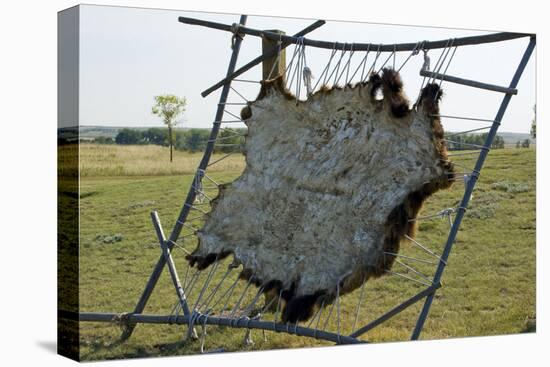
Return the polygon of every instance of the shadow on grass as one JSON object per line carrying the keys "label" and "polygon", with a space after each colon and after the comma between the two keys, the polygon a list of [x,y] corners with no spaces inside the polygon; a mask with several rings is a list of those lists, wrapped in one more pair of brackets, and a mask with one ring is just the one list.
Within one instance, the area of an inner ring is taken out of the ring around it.
{"label": "shadow on grass", "polygon": [[119,351],[113,356],[108,353],[101,358],[103,360],[112,360],[136,358],[142,358],[166,356],[173,356],[189,354],[189,352],[185,353],[186,348],[192,343],[197,341],[193,341],[179,340],[174,342],[163,344],[157,344],[148,347],[131,345],[127,347],[124,346],[128,341],[124,339],[117,339],[113,341],[103,340],[95,340],[91,342],[88,342],[89,352],[82,354],[82,361],[96,360],[98,355],[119,349]]}

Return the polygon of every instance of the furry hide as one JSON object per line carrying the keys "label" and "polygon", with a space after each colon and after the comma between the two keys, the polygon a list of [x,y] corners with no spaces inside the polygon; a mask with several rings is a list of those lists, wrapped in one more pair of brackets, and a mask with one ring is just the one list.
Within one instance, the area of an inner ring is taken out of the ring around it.
{"label": "furry hide", "polygon": [[[437,117],[441,92],[435,83],[423,88],[418,108],[411,111],[399,74],[391,69],[384,69],[381,75],[373,74],[368,82],[329,89],[324,87],[304,101],[298,101],[285,87],[281,78],[263,82],[258,98],[241,111],[249,130],[245,143],[246,167],[242,175],[233,182],[221,188],[203,227],[198,231],[199,245],[187,259],[201,270],[215,261],[232,254],[237,262],[243,265],[242,277],[272,293],[281,291],[285,304],[281,316],[284,323],[310,319],[316,305],[334,301],[338,284],[340,295],[353,291],[366,280],[384,275],[392,266],[395,259],[384,252],[397,253],[405,234],[415,236],[415,223],[410,220],[416,217],[425,199],[433,193],[451,185],[452,164],[448,162],[442,127]],[[383,96],[382,101],[374,98],[380,90]]]}

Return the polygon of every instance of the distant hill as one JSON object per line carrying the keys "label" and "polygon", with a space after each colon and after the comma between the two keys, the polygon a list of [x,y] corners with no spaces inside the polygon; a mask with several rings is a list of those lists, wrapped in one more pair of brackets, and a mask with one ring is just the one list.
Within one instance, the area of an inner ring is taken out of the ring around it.
{"label": "distant hill", "polygon": [[123,127],[114,127],[92,126],[83,126],[79,128],[80,132],[80,138],[91,139],[99,137],[104,137],[115,138],[119,130]]}
{"label": "distant hill", "polygon": [[[120,130],[128,127],[122,127],[124,126],[119,127],[99,126],[80,126],[80,139],[92,139],[100,137],[112,138],[114,139]],[[130,127],[128,128],[139,130],[146,130],[152,127]],[[176,127],[176,130],[187,130],[190,128]],[[161,125],[156,127],[162,127]]]}
{"label": "distant hill", "polygon": [[536,139],[532,139],[529,133],[521,133],[503,132],[499,132],[498,135],[500,135],[504,140],[506,145],[507,144],[516,144],[517,141],[522,141],[526,139],[529,139],[531,144],[535,144],[536,143]]}

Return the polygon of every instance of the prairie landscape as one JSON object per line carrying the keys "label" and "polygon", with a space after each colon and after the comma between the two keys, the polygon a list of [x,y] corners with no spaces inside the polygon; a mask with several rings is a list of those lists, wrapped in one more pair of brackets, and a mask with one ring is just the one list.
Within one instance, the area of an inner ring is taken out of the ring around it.
{"label": "prairie landscape", "polygon": [[[491,151],[475,190],[442,281],[443,286],[437,293],[420,339],[436,339],[532,332],[535,328],[535,256],[536,252],[535,233],[535,149],[511,148]],[[168,148],[158,146],[131,146],[80,144],[80,280],[79,299],[81,311],[122,313],[132,311],[160,255],[160,249],[150,217],[150,211],[157,210],[165,231],[169,234],[183,203],[202,154],[176,151],[173,164],[168,161]],[[83,360],[92,360],[200,353],[200,341],[184,341],[186,328],[178,325],[138,325],[130,339],[123,343],[116,343],[121,332],[116,323],[82,322],[80,326],[80,355]],[[423,285],[397,276],[386,276],[366,283],[359,315],[355,318],[360,289],[341,297],[339,304],[341,318],[329,317],[329,307],[320,317],[319,326],[349,334],[353,329],[366,324],[417,292]],[[314,339],[273,332],[252,331],[253,345],[243,345],[244,329],[209,326],[204,347],[206,351],[238,351],[330,345]],[[361,337],[370,342],[403,341],[409,339],[421,306],[420,302]],[[168,271],[164,271],[145,311],[149,314],[171,314],[177,301]],[[218,183],[230,182],[239,176],[245,166],[242,154],[215,154],[210,162],[226,157],[209,168],[208,175]],[[440,254],[449,229],[447,218],[419,221],[417,240]],[[192,229],[185,228],[172,254],[184,286],[188,285],[194,269],[187,270],[186,254],[196,247]],[[451,189],[439,192],[430,198],[423,208],[420,217],[457,205],[464,189],[463,182],[456,182]],[[464,167],[472,168],[477,155],[458,155],[451,160]],[[417,246],[402,242],[400,255],[420,257]],[[415,268],[428,276],[434,275],[435,267],[432,263],[414,263]],[[234,305],[247,282],[239,281],[229,304]],[[229,258],[212,277],[212,284],[222,280]],[[189,300],[196,299],[201,286],[188,287]],[[59,175],[75,174],[60,161]],[[216,187],[204,185],[208,197],[216,197]],[[196,283],[205,282],[208,274],[207,269],[198,276]],[[200,228],[201,222],[200,218],[188,222],[195,228]],[[274,320],[274,311],[265,313],[265,320]],[[209,205],[202,202],[201,209],[208,211]],[[69,145],[58,149],[76,149]],[[254,296],[252,289],[247,300]],[[225,287],[231,286],[232,278]]]}

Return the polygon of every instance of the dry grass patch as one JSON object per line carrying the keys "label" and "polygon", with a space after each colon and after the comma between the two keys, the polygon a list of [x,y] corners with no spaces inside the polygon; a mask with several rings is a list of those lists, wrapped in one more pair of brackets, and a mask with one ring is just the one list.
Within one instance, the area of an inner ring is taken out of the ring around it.
{"label": "dry grass patch", "polygon": [[[202,152],[194,153],[179,151],[174,151],[173,162],[169,162],[169,148],[155,145],[113,145],[91,144],[80,144],[80,177],[105,176],[159,176],[193,174],[202,158]],[[209,168],[209,172],[240,172],[244,167],[244,157],[240,154],[235,153]],[[58,172],[65,176],[78,174],[70,164],[73,160],[69,159],[59,163]],[[67,156],[66,150],[70,151],[70,155],[76,155],[79,147],[72,145],[59,147],[65,151],[63,156]],[[223,158],[226,154],[217,153],[212,156],[211,162]]]}

